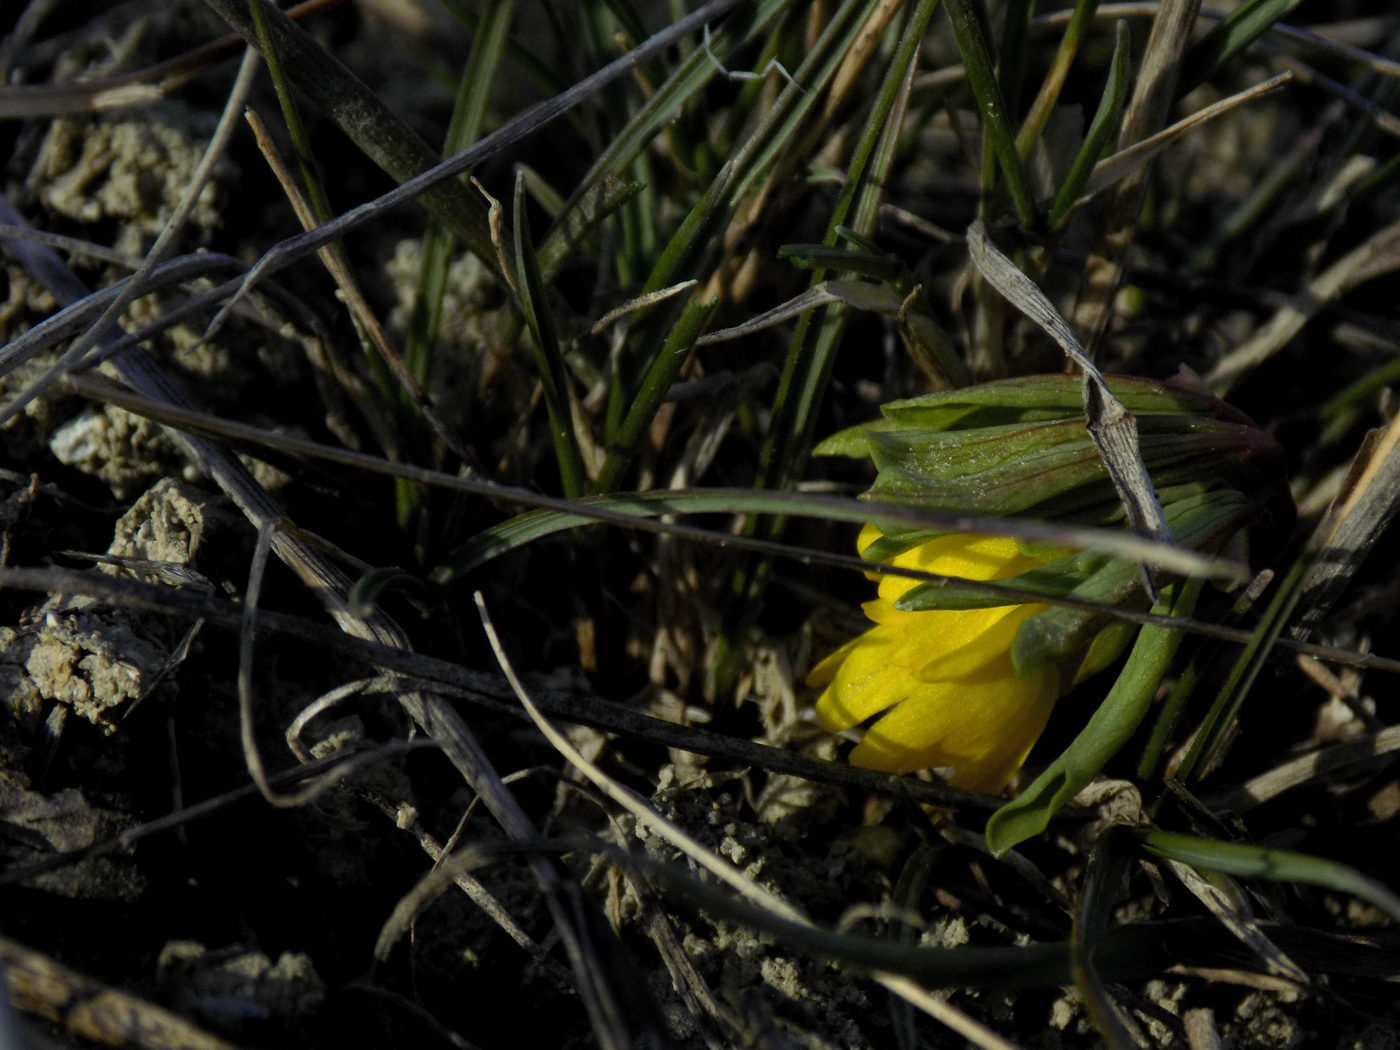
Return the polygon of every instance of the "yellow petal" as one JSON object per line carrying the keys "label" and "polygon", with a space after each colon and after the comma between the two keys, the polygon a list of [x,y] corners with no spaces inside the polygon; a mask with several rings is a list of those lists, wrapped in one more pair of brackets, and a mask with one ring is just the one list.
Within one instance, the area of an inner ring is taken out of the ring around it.
{"label": "yellow petal", "polygon": [[[930,540],[895,557],[890,563],[900,568],[913,569],[954,577],[979,581],[987,581],[1008,578],[1041,564],[1044,559],[1032,557],[1020,553],[1015,540],[1002,537],[987,537],[953,534]],[[919,581],[893,576],[884,576],[880,582],[880,598],[893,602],[917,585]]]}
{"label": "yellow petal", "polygon": [[[808,675],[811,684],[826,687],[816,706],[817,719],[826,731],[840,731],[876,718],[850,757],[852,764],[899,774],[937,766],[951,771],[952,785],[980,791],[999,791],[1023,761],[1044,726],[1060,688],[1060,673],[1053,669],[1019,679],[1009,653],[1021,624],[1047,607],[1040,602],[969,610],[902,611],[894,603],[918,583],[890,576],[880,581],[879,598],[863,607],[876,626],[825,659]],[[898,555],[892,564],[972,580],[995,580],[1022,573],[1055,555],[1022,555],[1013,539],[947,534]],[[866,526],[859,541],[862,551],[881,536],[877,528]]]}
{"label": "yellow petal", "polygon": [[1048,607],[1042,603],[967,610],[902,611],[882,599],[862,605],[866,615],[873,621],[897,633],[901,643],[889,658],[922,680],[930,681],[978,674],[987,663],[1007,654],[1017,631],[1024,621]]}
{"label": "yellow petal", "polygon": [[895,708],[869,728],[849,759],[854,766],[902,774],[933,767],[951,768],[950,785],[968,790],[998,792],[1020,766],[1043,728],[1058,694],[1058,676],[1053,672],[1043,672],[1023,679],[1007,678],[986,682],[945,682],[917,685]]}
{"label": "yellow petal", "polygon": [[[825,731],[834,732],[851,727],[900,702],[916,683],[908,670],[893,663],[891,658],[899,643],[898,634],[877,626],[846,646],[846,656],[834,673],[827,688],[817,702],[816,709],[819,722]],[[825,663],[816,670],[823,670]]]}
{"label": "yellow petal", "polygon": [[[956,629],[950,626],[941,630],[941,644],[919,663],[916,673],[921,681],[935,681],[979,677],[987,673],[1000,674],[1011,673],[1010,650],[1021,625],[1029,618],[1049,607],[1038,603],[995,609],[940,613],[946,617],[960,616]],[[918,629],[912,622],[909,628],[911,633]]]}

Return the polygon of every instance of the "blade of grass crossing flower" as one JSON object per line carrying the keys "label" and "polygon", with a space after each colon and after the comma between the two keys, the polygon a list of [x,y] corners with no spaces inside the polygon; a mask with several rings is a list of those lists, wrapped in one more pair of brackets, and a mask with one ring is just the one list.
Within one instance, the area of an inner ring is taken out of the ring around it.
{"label": "blade of grass crossing flower", "polygon": [[1116,27],[1115,47],[1103,96],[1084,140],[1065,179],[1051,205],[1047,219],[1051,228],[1058,228],[1068,217],[1093,172],[1095,166],[1117,136],[1123,111],[1128,97],[1131,38],[1125,21],[1119,21]]}
{"label": "blade of grass crossing flower", "polygon": [[[874,517],[917,524],[947,532],[965,532],[991,536],[1008,535],[1039,544],[1113,550],[1120,558],[1150,561],[1175,574],[1197,574],[1229,584],[1249,578],[1242,566],[1180,548],[1155,545],[1119,530],[1101,530],[1058,526],[1007,519],[980,519],[932,514],[921,508],[881,505],[789,491],[719,489],[715,490],[662,490],[599,496],[571,502],[568,507],[548,507],[528,512],[484,530],[462,547],[450,561],[434,570],[433,581],[448,584],[469,570],[528,543],[565,530],[603,522],[622,524],[626,518],[689,513],[703,513],[799,516],[863,525]],[[510,497],[527,504],[560,503],[547,497],[480,483],[452,476],[452,487],[499,499]],[[857,559],[862,571],[879,568]]]}
{"label": "blade of grass crossing flower", "polygon": [[[589,498],[580,502],[579,512],[544,510],[529,511],[482,531],[456,552],[451,560],[437,567],[432,574],[433,583],[447,585],[483,564],[532,542],[563,531],[600,523],[598,514],[589,512],[589,508],[604,508],[612,513],[648,517],[680,513],[755,513],[788,514],[799,513],[803,504],[811,502],[799,494],[787,492],[730,492],[724,493],[651,491],[643,493],[620,493]],[[852,504],[846,513],[822,501],[822,515],[829,510],[834,520],[863,523],[870,513],[864,505]]]}
{"label": "blade of grass crossing flower", "polygon": [[[1141,631],[1126,664],[1109,693],[1077,737],[1026,790],[989,817],[986,834],[989,846],[997,855],[1044,831],[1053,815],[1068,802],[1101,771],[1105,764],[1126,744],[1142,722],[1180,644],[1182,632],[1146,625]],[[1167,589],[1153,611],[1190,615],[1203,581],[1189,580]],[[1180,601],[1172,602],[1173,592],[1180,591]]]}
{"label": "blade of grass crossing flower", "polygon": [[563,491],[570,499],[582,495],[586,480],[573,422],[567,370],[556,333],[545,287],[538,266],[524,208],[523,179],[517,174],[514,197],[513,230],[514,262],[520,308],[529,329],[551,431]]}
{"label": "blade of grass crossing flower", "polygon": [[981,119],[1005,178],[1008,192],[1023,227],[1032,228],[1037,224],[1037,213],[1027,172],[1017,147],[993,64],[973,0],[946,0],[945,4],[971,89],[976,99]]}
{"label": "blade of grass crossing flower", "polygon": [[1278,882],[1291,882],[1313,885],[1354,896],[1371,904],[1387,914],[1394,921],[1400,921],[1400,898],[1388,888],[1345,864],[1301,853],[1245,844],[1223,842],[1153,829],[1134,829],[1129,833],[1149,852],[1197,867],[1241,877],[1256,877]]}
{"label": "blade of grass crossing flower", "polygon": [[1210,76],[1233,56],[1245,48],[1284,18],[1301,0],[1246,0],[1187,50],[1178,91],[1184,94]]}

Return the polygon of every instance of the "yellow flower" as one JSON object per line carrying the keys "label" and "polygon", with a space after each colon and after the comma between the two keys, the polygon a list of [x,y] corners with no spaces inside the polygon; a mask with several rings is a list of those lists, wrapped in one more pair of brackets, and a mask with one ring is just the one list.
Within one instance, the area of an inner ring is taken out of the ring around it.
{"label": "yellow flower", "polygon": [[[876,626],[821,661],[808,676],[809,684],[826,687],[816,706],[819,722],[827,732],[842,731],[887,711],[868,730],[849,758],[853,765],[899,774],[935,767],[947,768],[951,786],[988,793],[999,791],[1021,765],[1044,726],[1062,687],[1060,672],[1053,667],[1019,677],[1012,664],[1011,645],[1022,622],[1049,607],[1036,603],[967,610],[901,611],[894,603],[919,581],[888,575],[880,580],[878,599],[862,606]],[[1022,553],[1012,539],[954,534],[928,541],[893,558],[892,565],[981,581],[1006,579],[1042,564],[1054,555],[1033,556]],[[879,529],[867,524],[858,543],[862,551],[880,537]]]}

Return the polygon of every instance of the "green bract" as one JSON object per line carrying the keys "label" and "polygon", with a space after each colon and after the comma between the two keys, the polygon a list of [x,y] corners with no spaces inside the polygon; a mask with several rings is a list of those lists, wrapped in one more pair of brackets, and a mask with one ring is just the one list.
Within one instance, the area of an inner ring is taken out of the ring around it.
{"label": "green bract", "polygon": [[[872,458],[880,473],[867,498],[965,514],[1012,516],[1107,525],[1122,521],[1122,508],[1108,473],[1085,427],[1081,379],[1061,374],[1016,378],[883,405],[884,419],[840,432],[818,446],[817,454]],[[1281,451],[1274,440],[1231,406],[1180,381],[1162,382],[1132,377],[1109,377],[1110,388],[1136,418],[1140,451],[1165,509],[1172,498],[1222,487],[1232,488],[1259,505],[1271,500],[1281,477]],[[935,534],[877,520],[885,537],[865,553],[868,559],[881,562]],[[1209,542],[1186,544],[1211,548]]]}

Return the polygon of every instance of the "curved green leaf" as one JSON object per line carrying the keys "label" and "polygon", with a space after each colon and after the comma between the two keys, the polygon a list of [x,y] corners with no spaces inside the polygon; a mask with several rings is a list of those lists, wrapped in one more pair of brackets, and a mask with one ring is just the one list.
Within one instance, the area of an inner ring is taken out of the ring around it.
{"label": "curved green leaf", "polygon": [[[1144,626],[1126,664],[1115,683],[1086,726],[1065,751],[1018,797],[994,813],[988,820],[986,835],[990,849],[998,855],[1045,830],[1052,816],[1096,776],[1111,757],[1120,750],[1140,725],[1182,639],[1181,631]],[[1182,585],[1177,611],[1190,614],[1202,583],[1193,579]],[[1166,592],[1153,611],[1165,613],[1174,608]]]}
{"label": "curved green leaf", "polygon": [[1154,829],[1133,829],[1131,833],[1147,852],[1198,867],[1237,876],[1262,878],[1274,881],[1310,884],[1355,896],[1382,910],[1394,921],[1400,921],[1400,897],[1383,885],[1346,864],[1292,851],[1239,843],[1224,842]]}
{"label": "curved green leaf", "polygon": [[1057,229],[1068,217],[1093,172],[1095,165],[1104,154],[1117,134],[1122,114],[1127,102],[1129,83],[1128,55],[1130,46],[1130,38],[1125,21],[1117,23],[1117,35],[1104,94],[1079,151],[1049,210],[1048,225]]}

